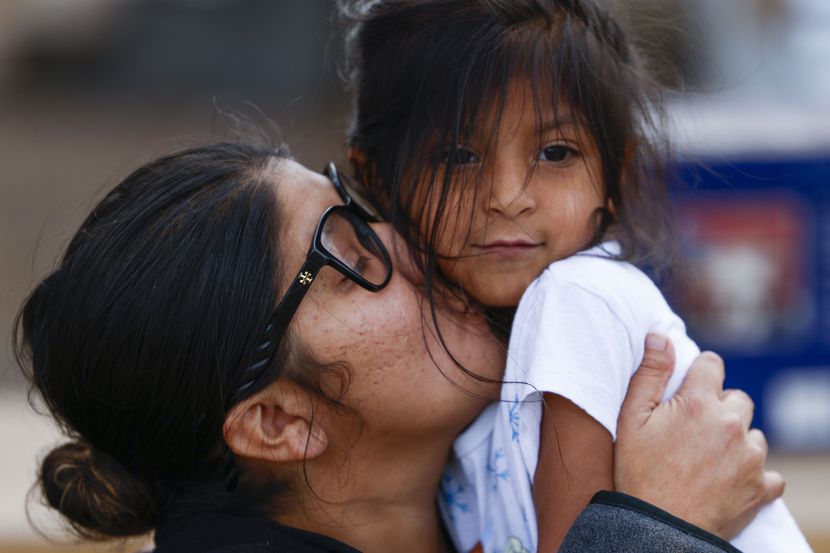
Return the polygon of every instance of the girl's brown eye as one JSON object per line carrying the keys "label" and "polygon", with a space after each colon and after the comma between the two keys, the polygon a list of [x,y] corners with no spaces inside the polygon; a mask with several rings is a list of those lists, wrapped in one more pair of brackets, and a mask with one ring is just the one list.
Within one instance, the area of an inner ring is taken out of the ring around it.
{"label": "girl's brown eye", "polygon": [[442,163],[456,165],[461,165],[478,162],[480,160],[476,154],[467,148],[459,147],[442,152]]}
{"label": "girl's brown eye", "polygon": [[556,162],[560,162],[565,161],[574,155],[578,154],[577,150],[565,145],[551,145],[544,148],[540,154],[539,159],[543,161]]}

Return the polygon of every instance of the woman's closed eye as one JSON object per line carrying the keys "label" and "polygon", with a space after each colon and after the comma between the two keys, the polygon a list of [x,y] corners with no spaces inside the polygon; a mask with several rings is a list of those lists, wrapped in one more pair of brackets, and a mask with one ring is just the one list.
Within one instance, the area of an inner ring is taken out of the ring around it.
{"label": "woman's closed eye", "polygon": [[[361,254],[354,250],[352,250],[347,254],[343,260],[347,266],[357,274],[365,277],[373,260],[371,256]],[[344,287],[355,283],[353,279],[343,274],[338,286]]]}
{"label": "woman's closed eye", "polygon": [[372,259],[368,256],[364,255],[360,255],[354,263],[352,267],[357,274],[364,275]]}
{"label": "woman's closed eye", "polygon": [[539,153],[538,160],[543,161],[558,163],[569,161],[572,158],[580,155],[580,151],[573,147],[563,143],[556,143],[545,146]]}

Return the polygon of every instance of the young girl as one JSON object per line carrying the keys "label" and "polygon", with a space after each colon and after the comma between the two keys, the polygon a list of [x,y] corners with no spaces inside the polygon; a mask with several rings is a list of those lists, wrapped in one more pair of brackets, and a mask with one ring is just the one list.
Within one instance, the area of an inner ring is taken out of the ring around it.
{"label": "young girl", "polygon": [[[481,544],[486,552],[556,551],[573,519],[597,491],[613,487],[613,451],[617,416],[630,378],[642,358],[644,340],[651,331],[669,336],[677,352],[677,367],[666,396],[675,393],[698,350],[654,284],[635,265],[660,268],[671,264],[672,228],[657,121],[659,98],[615,20],[590,0],[378,0],[346,6],[352,84],[357,102],[351,137],[351,157],[369,195],[409,241],[422,262],[428,294],[453,293],[490,309],[496,328],[511,328],[502,402],[489,408],[458,440],[444,478],[441,503],[450,532],[461,552]],[[733,543],[746,551],[810,551],[807,544],[782,501],[766,509]],[[754,434],[760,454],[766,446],[759,433]],[[659,459],[643,470],[662,470]]]}

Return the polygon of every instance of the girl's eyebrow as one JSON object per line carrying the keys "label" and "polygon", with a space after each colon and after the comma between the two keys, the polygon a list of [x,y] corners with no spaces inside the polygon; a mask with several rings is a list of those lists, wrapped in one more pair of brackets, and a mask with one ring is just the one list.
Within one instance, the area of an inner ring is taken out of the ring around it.
{"label": "girl's eyebrow", "polygon": [[539,130],[544,133],[552,131],[565,126],[576,126],[578,123],[570,113],[566,113],[561,116],[556,118],[543,120]]}

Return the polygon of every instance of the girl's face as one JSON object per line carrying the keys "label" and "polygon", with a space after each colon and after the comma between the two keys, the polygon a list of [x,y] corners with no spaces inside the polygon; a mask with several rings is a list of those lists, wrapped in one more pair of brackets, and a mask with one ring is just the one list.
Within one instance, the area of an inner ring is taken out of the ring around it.
{"label": "girl's face", "polygon": [[594,140],[580,123],[576,114],[563,105],[555,112],[550,105],[542,106],[541,114],[535,110],[531,90],[526,86],[514,86],[508,95],[496,136],[489,141],[493,146],[484,151],[488,137],[477,136],[474,128],[467,143],[461,144],[450,193],[436,248],[441,271],[480,303],[492,306],[516,306],[528,286],[548,264],[571,255],[589,245],[597,226],[597,209],[607,206],[601,179],[601,162]]}
{"label": "girl's face", "polygon": [[[409,275],[412,264],[397,258],[396,252],[405,251],[388,224],[371,224],[393,257],[394,270],[389,284],[377,293],[369,292],[330,267],[321,268],[290,323],[294,336],[308,348],[315,359],[325,364],[344,362],[351,368],[351,377],[343,402],[356,410],[364,421],[363,429],[367,435],[399,440],[411,447],[415,442],[414,434],[431,441],[444,434],[450,440],[467,425],[484,406],[485,400],[471,396],[468,392],[493,398],[498,392],[497,386],[483,383],[465,374],[453,364],[436,339],[428,311],[422,316],[423,295],[418,285],[418,275]],[[286,273],[293,276],[305,260],[317,223],[327,207],[343,203],[329,180],[291,161],[283,161],[277,167],[277,192],[283,223],[280,252]],[[469,369],[486,378],[500,379],[504,364],[504,350],[490,333],[481,317],[473,314],[465,316],[439,312],[440,329],[451,352]]]}

